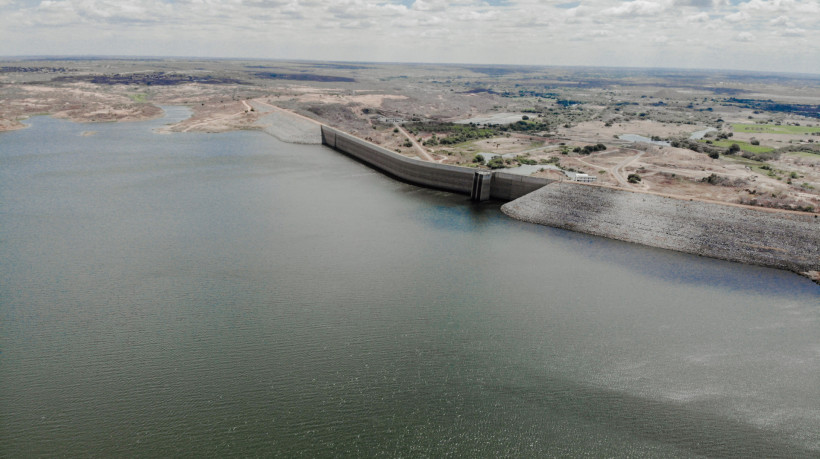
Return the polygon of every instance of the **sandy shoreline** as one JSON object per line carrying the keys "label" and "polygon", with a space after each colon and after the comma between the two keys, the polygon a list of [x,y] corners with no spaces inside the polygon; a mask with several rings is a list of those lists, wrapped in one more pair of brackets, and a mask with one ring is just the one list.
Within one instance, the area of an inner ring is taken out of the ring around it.
{"label": "sandy shoreline", "polygon": [[[29,127],[28,125],[19,121],[15,121],[0,119],[0,132],[5,132],[17,130],[22,129]],[[29,118],[27,116],[24,120]]]}
{"label": "sandy shoreline", "polygon": [[[259,129],[284,142],[300,144],[321,144],[320,124],[316,121],[258,100],[235,102],[215,109],[210,107],[198,106],[190,106],[193,113],[186,119],[161,129],[162,132],[223,132],[248,129]],[[35,116],[52,116],[59,119],[66,119],[76,123],[89,124],[105,122],[137,122],[157,119],[164,116],[164,111],[156,105],[150,105],[137,111],[122,111],[104,120],[92,120],[93,112],[84,113],[46,112],[41,114],[26,116],[18,120],[0,119],[0,132],[8,132],[28,128],[28,124],[21,122]]]}

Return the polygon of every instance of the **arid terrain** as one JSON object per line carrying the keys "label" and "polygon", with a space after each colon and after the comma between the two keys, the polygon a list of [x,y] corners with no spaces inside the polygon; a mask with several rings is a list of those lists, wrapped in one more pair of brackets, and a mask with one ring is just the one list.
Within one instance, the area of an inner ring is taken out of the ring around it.
{"label": "arid terrain", "polygon": [[[124,59],[16,60],[0,61],[0,131],[24,128],[27,117],[44,114],[89,123],[147,119],[162,116],[161,105],[186,105],[194,115],[167,130],[211,132],[260,128],[260,119],[280,107],[349,132],[400,153],[423,160],[481,168],[516,168],[524,164],[532,175],[572,180],[573,172],[593,175],[596,184],[681,197],[815,213],[820,212],[820,76],[694,71],[537,67],[218,60]],[[656,143],[620,138],[633,134]]]}

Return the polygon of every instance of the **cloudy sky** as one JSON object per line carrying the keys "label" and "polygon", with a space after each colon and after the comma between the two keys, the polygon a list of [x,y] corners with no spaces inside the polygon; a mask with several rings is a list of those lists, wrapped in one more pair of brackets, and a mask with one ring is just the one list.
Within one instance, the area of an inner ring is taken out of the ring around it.
{"label": "cloudy sky", "polygon": [[0,55],[108,55],[234,57],[405,62],[437,62],[554,65],[585,65],[736,69],[820,73],[820,0],[477,0],[123,0],[0,0]]}

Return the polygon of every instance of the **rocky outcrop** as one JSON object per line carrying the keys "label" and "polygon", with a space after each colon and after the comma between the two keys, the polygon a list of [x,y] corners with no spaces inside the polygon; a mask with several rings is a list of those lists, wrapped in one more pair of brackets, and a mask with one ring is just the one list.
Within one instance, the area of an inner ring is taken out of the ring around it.
{"label": "rocky outcrop", "polygon": [[662,248],[716,258],[789,270],[812,277],[811,271],[820,271],[820,218],[811,214],[792,212],[774,212],[753,208],[674,198],[607,188],[566,183],[553,183],[502,206],[503,213],[519,220]]}

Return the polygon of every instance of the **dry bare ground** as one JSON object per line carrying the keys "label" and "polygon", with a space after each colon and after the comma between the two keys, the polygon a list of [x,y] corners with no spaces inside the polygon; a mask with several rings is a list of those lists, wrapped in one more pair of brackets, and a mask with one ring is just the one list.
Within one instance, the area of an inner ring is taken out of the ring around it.
{"label": "dry bare ground", "polygon": [[[455,66],[396,66],[372,64],[342,67],[332,70],[306,63],[264,62],[265,68],[281,68],[283,72],[308,75],[305,81],[251,79],[246,62],[163,62],[149,65],[143,62],[118,61],[64,64],[75,75],[98,75],[105,66],[108,75],[141,75],[154,70],[161,76],[207,75],[222,79],[219,84],[210,84],[208,79],[163,85],[94,83],[87,79],[58,80],[57,75],[0,73],[0,130],[20,129],[26,117],[46,113],[80,122],[103,122],[141,120],[161,116],[159,105],[184,105],[192,108],[192,117],[166,129],[175,132],[219,132],[241,129],[261,129],[260,119],[278,107],[338,128],[405,155],[442,163],[470,165],[476,153],[519,155],[597,176],[599,184],[634,190],[731,203],[743,202],[769,206],[812,206],[820,212],[820,155],[784,155],[766,162],[768,171],[750,162],[723,156],[717,159],[687,149],[624,143],[616,138],[622,134],[681,138],[710,126],[721,126],[728,132],[732,122],[812,123],[799,115],[764,112],[720,102],[729,98],[711,91],[708,83],[695,79],[687,80],[684,88],[654,87],[648,78],[645,86],[634,85],[635,78],[629,75],[626,86],[592,85],[586,88],[565,86],[570,71],[544,70],[546,77],[509,71],[490,75]],[[552,127],[547,135],[516,133],[449,146],[421,146],[433,133],[410,134],[403,129],[393,131],[407,121],[450,121],[484,117],[492,121],[503,115],[508,122],[525,113],[548,121]],[[819,103],[820,89],[803,82],[794,85],[752,82],[737,84],[748,96],[798,103]],[[820,141],[820,137],[794,134],[754,134],[737,132],[732,138],[742,142],[754,139],[775,148]],[[607,150],[586,155],[561,153],[561,149],[603,143]],[[348,80],[321,78],[309,82],[313,74],[344,75]],[[541,170],[536,176],[561,176],[557,171]],[[626,181],[630,173],[642,177],[638,184]],[[516,94],[532,83],[533,95]],[[577,104],[558,104],[560,98],[582,101]],[[551,95],[537,93],[552,84]]]}

